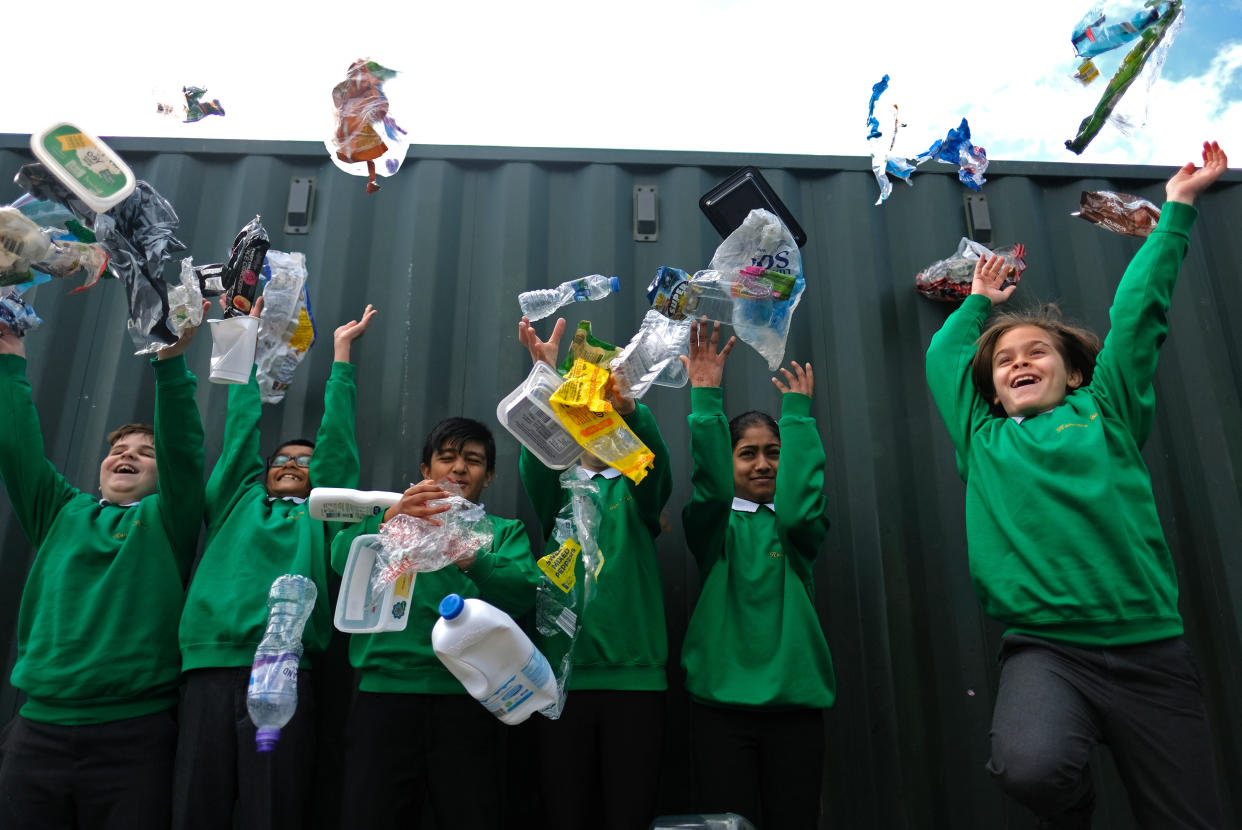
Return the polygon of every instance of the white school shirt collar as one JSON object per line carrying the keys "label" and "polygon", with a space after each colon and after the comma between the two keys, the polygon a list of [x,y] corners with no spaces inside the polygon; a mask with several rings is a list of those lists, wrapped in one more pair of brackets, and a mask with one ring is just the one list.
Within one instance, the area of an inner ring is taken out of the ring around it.
{"label": "white school shirt collar", "polygon": [[591,471],[580,465],[576,467],[576,474],[580,480],[588,480],[596,476],[601,476],[608,480],[611,480],[619,477],[623,474],[615,468],[609,467],[602,471]]}
{"label": "white school shirt collar", "polygon": [[732,510],[753,513],[757,512],[760,506],[768,507],[774,513],[775,507],[774,503],[769,503],[761,504],[735,496],[732,503]]}
{"label": "white school shirt collar", "polygon": [[283,500],[290,501],[296,504],[301,504],[308,500],[304,497],[285,496],[283,497],[274,497],[270,495],[266,497],[269,501],[274,503],[277,500]]}
{"label": "white school shirt collar", "polygon": [[104,506],[111,505],[126,508],[140,504],[140,500],[122,504],[112,502],[105,498],[101,497],[98,502],[100,506]]}

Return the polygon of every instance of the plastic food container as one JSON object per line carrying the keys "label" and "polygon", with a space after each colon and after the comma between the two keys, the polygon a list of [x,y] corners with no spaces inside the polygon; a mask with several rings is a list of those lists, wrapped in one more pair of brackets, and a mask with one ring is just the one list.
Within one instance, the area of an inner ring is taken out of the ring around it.
{"label": "plastic food container", "polygon": [[125,199],[134,191],[136,181],[133,173],[120,157],[98,138],[69,123],[61,122],[31,136],[31,147],[34,154],[60,182],[96,212],[104,212]]}
{"label": "plastic food container", "polygon": [[342,575],[342,581],[335,610],[334,625],[340,631],[346,633],[367,633],[404,630],[408,622],[411,600],[416,573],[406,572],[387,585],[381,595],[372,593],[372,577],[377,556],[383,549],[380,534],[364,534],[356,537],[351,546]]}
{"label": "plastic food container", "polygon": [[497,420],[543,463],[551,469],[566,469],[580,457],[582,449],[561,423],[548,402],[563,382],[563,378],[549,365],[541,361],[535,365],[523,383],[500,402],[497,408]]}

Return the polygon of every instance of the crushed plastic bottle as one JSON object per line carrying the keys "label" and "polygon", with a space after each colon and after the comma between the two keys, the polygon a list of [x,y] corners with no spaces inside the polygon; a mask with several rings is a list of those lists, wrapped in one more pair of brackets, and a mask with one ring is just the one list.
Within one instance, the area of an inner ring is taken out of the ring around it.
{"label": "crushed plastic bottle", "polygon": [[523,315],[532,322],[550,316],[560,308],[573,302],[599,300],[619,291],[620,287],[619,278],[594,274],[579,279],[567,281],[554,288],[548,289],[538,289],[521,293],[518,298]]}
{"label": "crushed plastic bottle", "polygon": [[305,576],[285,574],[279,577],[272,584],[268,597],[269,617],[266,632],[256,651],[247,694],[247,709],[256,728],[257,752],[271,752],[279,739],[281,728],[288,723],[296,711],[298,699],[297,689],[298,667],[303,648],[301,640],[302,633],[317,598],[317,587]]}

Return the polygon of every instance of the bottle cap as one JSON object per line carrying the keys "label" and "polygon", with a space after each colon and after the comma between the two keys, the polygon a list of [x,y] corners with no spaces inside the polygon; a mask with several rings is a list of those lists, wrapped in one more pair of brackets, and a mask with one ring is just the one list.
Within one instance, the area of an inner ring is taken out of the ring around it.
{"label": "bottle cap", "polygon": [[446,596],[441,602],[439,606],[439,612],[442,617],[446,619],[454,619],[459,615],[464,606],[464,599],[459,595],[454,593]]}
{"label": "bottle cap", "polygon": [[264,753],[273,751],[279,739],[281,729],[263,728],[257,730],[256,735],[257,752]]}
{"label": "bottle cap", "polygon": [[617,293],[620,289],[620,281],[618,276],[614,276],[610,278],[610,284],[612,293]]}

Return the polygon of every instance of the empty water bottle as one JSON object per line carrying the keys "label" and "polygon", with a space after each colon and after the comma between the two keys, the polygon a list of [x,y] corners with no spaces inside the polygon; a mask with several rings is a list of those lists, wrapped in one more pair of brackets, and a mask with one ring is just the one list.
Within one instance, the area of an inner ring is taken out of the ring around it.
{"label": "empty water bottle", "polygon": [[256,651],[248,688],[247,706],[251,719],[257,728],[256,739],[258,752],[271,752],[279,738],[281,728],[286,725],[296,711],[298,667],[303,648],[301,640],[303,629],[313,608],[317,595],[316,585],[303,575],[286,575],[279,576],[272,584],[268,597],[269,617],[266,632]]}
{"label": "empty water bottle", "polygon": [[522,313],[528,320],[535,321],[551,315],[563,306],[573,302],[603,299],[611,293],[618,292],[620,287],[619,278],[595,274],[583,278],[567,281],[554,288],[529,291],[521,293],[518,298]]}

